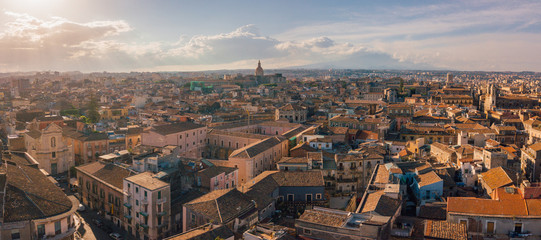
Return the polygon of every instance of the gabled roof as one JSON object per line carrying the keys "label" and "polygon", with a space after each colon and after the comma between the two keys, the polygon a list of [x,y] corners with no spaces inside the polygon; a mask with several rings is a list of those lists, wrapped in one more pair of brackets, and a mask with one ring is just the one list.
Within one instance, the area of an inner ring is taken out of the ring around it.
{"label": "gabled roof", "polygon": [[158,126],[154,126],[151,130],[151,131],[161,135],[167,135],[186,131],[206,127],[203,125],[197,124],[190,122],[184,122],[180,123],[176,123],[165,125]]}
{"label": "gabled roof", "polygon": [[299,172],[277,171],[265,171],[241,186],[237,187],[237,189],[244,192],[248,197],[256,202],[259,209],[265,208],[273,200],[272,196],[272,192],[279,187],[324,187],[325,185],[324,179],[321,171],[303,171]]}
{"label": "gabled roof", "polygon": [[417,175],[416,174],[415,178],[420,187],[421,187],[433,184],[441,181],[442,182],[444,181],[433,171],[431,171],[423,174]]}
{"label": "gabled roof", "polygon": [[37,139],[41,137],[41,131],[35,130],[37,129],[33,129],[25,133],[29,136],[34,139]]}
{"label": "gabled roof", "polygon": [[541,215],[541,199],[506,199],[500,200],[484,199],[469,197],[449,197],[448,200],[447,212],[450,213],[465,215],[495,215],[505,217],[512,217],[537,216]]}
{"label": "gabled roof", "polygon": [[513,184],[513,181],[511,177],[508,172],[503,169],[502,167],[498,167],[498,168],[491,169],[486,172],[479,174],[481,175],[481,179],[480,180],[484,182],[491,190],[493,190],[500,187],[511,185]]}
{"label": "gabled roof", "polygon": [[278,137],[270,137],[266,139],[247,146],[236,150],[231,153],[229,157],[248,158],[252,158],[265,151],[279,144],[284,140]]}
{"label": "gabled roof", "polygon": [[192,211],[202,215],[214,222],[221,223],[227,223],[244,213],[255,207],[253,202],[244,194],[234,188],[232,189],[215,190],[185,204],[184,206]]}
{"label": "gabled roof", "polygon": [[123,179],[135,174],[130,171],[126,169],[116,165],[112,163],[106,163],[98,161],[79,166],[75,168],[85,173],[93,176],[119,189],[123,189]]}
{"label": "gabled roof", "polygon": [[395,214],[401,203],[401,201],[397,199],[392,198],[388,196],[384,195],[384,190],[381,190],[368,194],[366,198],[367,198],[361,211],[361,213],[374,212],[380,215],[385,216],[392,216]]}
{"label": "gabled roof", "polygon": [[427,220],[425,223],[424,236],[427,237],[437,239],[460,240],[467,240],[468,238],[467,230],[466,225],[458,223],[453,223],[446,221],[437,221]]}
{"label": "gabled roof", "polygon": [[198,240],[219,239],[226,239],[234,237],[234,233],[230,229],[224,225],[220,225],[216,227],[209,223],[201,226],[173,236],[164,239],[171,240]]}

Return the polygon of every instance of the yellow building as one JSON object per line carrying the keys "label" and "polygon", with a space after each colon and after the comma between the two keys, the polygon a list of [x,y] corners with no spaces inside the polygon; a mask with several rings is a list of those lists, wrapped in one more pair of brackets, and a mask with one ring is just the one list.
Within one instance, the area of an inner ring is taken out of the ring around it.
{"label": "yellow building", "polygon": [[128,116],[128,109],[126,108],[106,108],[102,107],[99,111],[101,119],[104,120],[116,120],[120,119],[125,118]]}

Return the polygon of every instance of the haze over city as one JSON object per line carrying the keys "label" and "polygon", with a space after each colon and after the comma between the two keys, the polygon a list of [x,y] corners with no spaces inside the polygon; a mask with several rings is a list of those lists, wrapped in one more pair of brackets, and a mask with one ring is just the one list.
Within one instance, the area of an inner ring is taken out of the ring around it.
{"label": "haze over city", "polygon": [[389,69],[513,71],[540,71],[541,29],[541,3],[537,1],[295,1],[163,1],[157,3],[149,1],[123,1],[85,0],[81,1],[53,0],[49,1],[29,0],[3,1],[0,16],[0,72],[53,70],[58,71],[194,71],[224,69],[252,69],[256,60],[262,60],[267,68],[314,68]]}
{"label": "haze over city", "polygon": [[243,1],[45,0],[0,0],[0,240],[125,240],[391,240],[410,239],[477,240],[484,239],[541,240],[541,6],[541,1],[330,1],[312,0]]}

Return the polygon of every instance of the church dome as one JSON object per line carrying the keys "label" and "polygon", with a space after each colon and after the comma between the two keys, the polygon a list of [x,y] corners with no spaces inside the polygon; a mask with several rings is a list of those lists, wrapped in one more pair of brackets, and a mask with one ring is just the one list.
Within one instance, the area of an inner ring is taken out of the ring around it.
{"label": "church dome", "polygon": [[258,66],[255,71],[255,76],[263,76],[264,74],[263,67],[262,69],[261,64],[259,60],[258,62]]}

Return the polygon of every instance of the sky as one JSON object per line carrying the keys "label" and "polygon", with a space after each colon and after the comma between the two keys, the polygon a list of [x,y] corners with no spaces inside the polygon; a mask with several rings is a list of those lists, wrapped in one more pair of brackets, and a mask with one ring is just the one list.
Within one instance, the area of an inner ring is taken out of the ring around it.
{"label": "sky", "polygon": [[230,69],[255,69],[259,59],[264,69],[293,68],[401,69],[422,70],[495,71],[541,71],[541,1],[490,1],[486,0],[446,1],[330,1],[306,0],[240,1],[200,0],[196,1],[170,0],[149,1],[135,0],[0,0],[0,72],[31,71],[108,71],[113,72],[136,71],[192,71]]}

